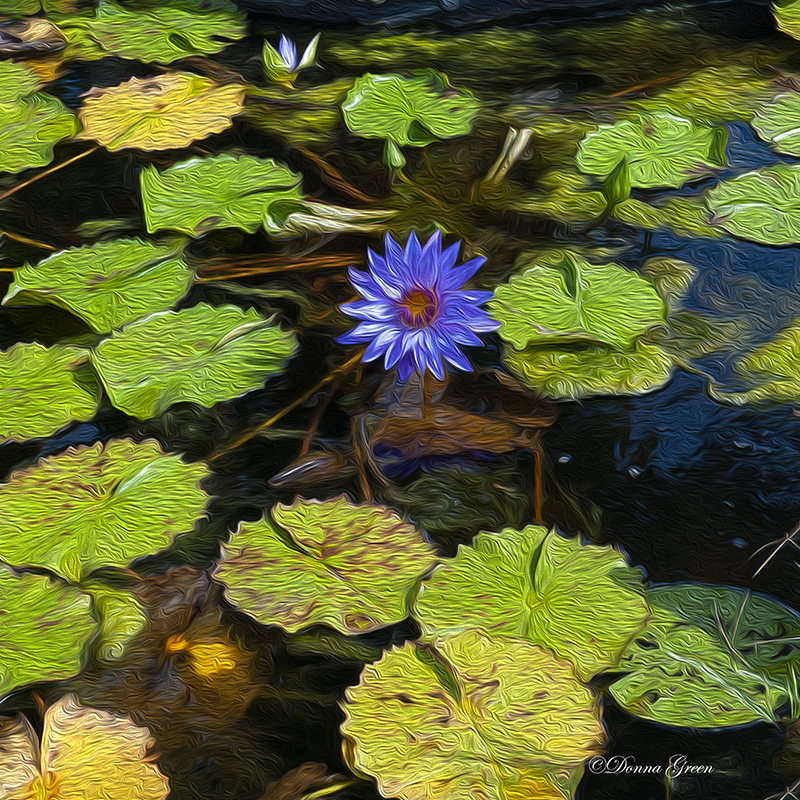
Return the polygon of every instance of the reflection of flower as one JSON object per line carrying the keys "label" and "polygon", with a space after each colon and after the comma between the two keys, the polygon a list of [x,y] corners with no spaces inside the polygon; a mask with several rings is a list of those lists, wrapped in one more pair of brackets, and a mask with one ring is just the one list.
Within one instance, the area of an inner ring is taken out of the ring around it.
{"label": "reflection of flower", "polygon": [[441,234],[437,231],[423,247],[413,231],[404,250],[388,233],[385,240],[385,258],[368,249],[369,272],[350,271],[351,281],[364,299],[345,304],[341,308],[345,313],[362,320],[354,329],[339,338],[342,343],[369,343],[362,360],[371,361],[383,355],[386,369],[397,366],[401,380],[406,380],[415,369],[422,373],[429,369],[439,380],[444,378],[442,359],[461,370],[472,371],[472,366],[458,345],[482,345],[476,333],[496,330],[500,326],[479,307],[493,296],[491,292],[461,289],[462,285],[473,276],[486,260],[478,257],[456,266],[460,241],[442,251]]}
{"label": "reflection of flower", "polygon": [[296,46],[292,40],[282,34],[277,51],[270,43],[265,43],[263,51],[263,60],[268,77],[275,82],[291,84],[300,71],[314,64],[320,35],[316,35],[307,46],[302,57],[298,57]]}

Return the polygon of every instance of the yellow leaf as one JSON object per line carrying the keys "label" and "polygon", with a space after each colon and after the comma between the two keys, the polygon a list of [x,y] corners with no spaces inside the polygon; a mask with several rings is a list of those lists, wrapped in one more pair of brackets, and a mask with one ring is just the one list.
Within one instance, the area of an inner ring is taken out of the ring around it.
{"label": "yellow leaf", "polygon": [[147,753],[154,743],[149,731],[132,723],[128,718],[80,705],[75,694],[69,694],[47,710],[40,744],[29,724],[21,718],[0,728],[0,795],[6,800],[165,800],[169,792],[169,783]]}
{"label": "yellow leaf", "polygon": [[236,84],[218,84],[208,79],[187,73],[173,72],[147,79],[134,78],[117,86],[90,91],[78,113],[84,129],[75,138],[93,140],[113,151],[125,149],[158,150],[184,147],[195,141],[225,130],[231,123],[231,118],[243,110],[244,87]]}

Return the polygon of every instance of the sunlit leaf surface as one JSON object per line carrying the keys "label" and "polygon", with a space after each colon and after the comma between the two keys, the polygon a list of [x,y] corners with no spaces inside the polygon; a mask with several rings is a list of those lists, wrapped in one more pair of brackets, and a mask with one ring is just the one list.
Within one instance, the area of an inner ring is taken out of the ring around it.
{"label": "sunlit leaf surface", "polygon": [[130,415],[143,419],[155,416],[177,402],[195,402],[209,406],[261,387],[265,379],[280,372],[295,349],[295,336],[250,309],[246,311],[231,305],[216,307],[200,304],[178,312],[163,312],[132,323],[102,342],[92,354],[92,362],[101,377],[112,403]]}
{"label": "sunlit leaf surface", "polygon": [[24,169],[47,165],[53,159],[53,148],[58,142],[75,134],[79,127],[76,117],[57,99],[48,95],[38,93],[17,100],[0,102],[0,117],[3,121],[0,131],[0,172],[18,172]]}
{"label": "sunlit leaf surface", "polygon": [[7,439],[23,440],[28,438],[46,436],[75,420],[86,420],[95,413],[100,399],[100,384],[88,366],[88,351],[75,347],[56,346],[47,348],[37,343],[20,343],[0,354],[0,403],[2,410],[0,417],[0,441]]}
{"label": "sunlit leaf surface", "polygon": [[219,85],[208,79],[188,73],[173,72],[146,79],[133,78],[126,82],[113,87],[91,90],[78,113],[84,129],[77,138],[93,140],[113,151],[125,149],[158,150],[182,147],[230,127],[232,118],[243,110],[244,86],[237,84]]}
{"label": "sunlit leaf surface", "polygon": [[428,76],[410,78],[399,75],[379,75],[367,74],[358,79],[345,99],[342,107],[346,124],[353,132],[365,137],[390,139],[400,145],[423,146],[440,139],[469,133],[479,105],[471,93],[449,89],[432,71]]}
{"label": "sunlit leaf surface", "polygon": [[641,573],[627,565],[623,557],[613,549],[581,544],[577,539],[567,539],[542,527],[529,526],[520,531],[508,529],[500,533],[480,533],[469,547],[461,547],[456,558],[445,562],[423,584],[414,605],[415,615],[429,634],[478,627],[494,636],[522,638],[553,651],[576,666],[578,673],[586,679],[618,662],[624,648],[644,624],[649,613],[641,583]]}
{"label": "sunlit leaf surface", "polygon": [[20,718],[0,732],[7,734],[0,743],[0,786],[8,785],[12,793],[3,795],[10,800],[164,800],[169,793],[169,784],[149,753],[155,744],[148,729],[134,725],[129,718],[81,705],[74,694],[68,694],[45,712],[41,742],[28,722]]}
{"label": "sunlit leaf surface", "polygon": [[35,264],[27,264],[15,271],[14,280],[3,302],[12,304],[49,303],[67,309],[81,318],[97,332],[108,332],[138,318],[170,308],[184,295],[194,276],[176,248],[138,239],[118,239],[60,252]]}
{"label": "sunlit leaf surface", "polygon": [[299,204],[303,199],[301,176],[273,160],[244,155],[224,154],[216,157],[188,160],[162,171],[150,166],[141,172],[141,184],[146,224],[149,232],[153,233],[160,230],[174,230],[194,236],[215,228],[236,227],[252,233],[260,227],[272,204],[282,201],[292,201]]}
{"label": "sunlit leaf surface", "polygon": [[359,685],[348,690],[342,731],[346,738],[345,756],[356,771],[374,777],[383,796],[412,800],[505,800],[524,797],[558,798],[566,795],[564,787],[604,737],[597,706],[591,692],[577,680],[571,668],[540,648],[519,639],[494,639],[477,630],[439,637],[432,649],[411,643],[388,651],[381,660],[364,668]]}
{"label": "sunlit leaf surface", "polygon": [[498,286],[489,307],[491,315],[503,324],[499,334],[516,349],[542,343],[587,342],[616,346],[625,346],[654,326],[665,321],[665,305],[652,283],[638,274],[617,264],[593,264],[567,253],[556,253],[530,258],[522,257],[517,265],[523,272],[512,276],[508,283]]}
{"label": "sunlit leaf surface", "polygon": [[[55,582],[46,577],[32,574],[17,575],[4,567],[0,567],[0,646],[3,655],[0,661],[0,697],[15,687],[35,682],[63,679],[79,672],[88,642],[97,631],[97,625],[91,614],[90,598],[74,587]],[[0,787],[5,786],[2,771],[2,750],[0,750]]]}
{"label": "sunlit leaf surface", "polygon": [[12,473],[7,483],[0,487],[0,560],[15,566],[28,565],[46,567],[68,579],[79,580],[97,568],[107,566],[123,567],[140,557],[164,548],[179,534],[189,531],[203,511],[207,497],[198,484],[207,474],[205,466],[185,463],[177,456],[164,454],[154,441],[137,443],[124,439],[71,450],[40,462],[29,469]]}
{"label": "sunlit leaf surface", "polygon": [[800,155],[800,95],[794,92],[777,95],[773,100],[760,106],[753,119],[752,124],[761,137],[770,143],[779,152],[791,155]]}
{"label": "sunlit leaf surface", "polygon": [[648,188],[659,187],[678,187],[688,180],[708,173],[712,167],[718,165],[713,156],[713,148],[715,133],[713,129],[664,112],[657,112],[632,120],[624,120],[601,126],[595,131],[588,134],[581,144],[577,160],[582,171],[604,178],[608,177],[624,157],[630,172],[631,184],[636,187]]}
{"label": "sunlit leaf surface", "polygon": [[226,585],[229,598],[264,624],[277,624],[293,632],[314,624],[327,624],[344,633],[362,633],[398,622],[408,616],[410,595],[420,578],[435,562],[434,552],[420,531],[383,506],[355,505],[342,498],[325,502],[298,500],[291,506],[279,505],[272,510],[274,521],[266,517],[257,523],[243,523],[225,550],[225,557],[217,575]]}
{"label": "sunlit leaf surface", "polygon": [[785,245],[800,242],[800,166],[780,163],[773,166],[740,175],[715,185],[706,192],[706,203],[715,216],[714,221],[726,230],[739,237],[766,244]]}
{"label": "sunlit leaf surface", "polygon": [[0,61],[0,103],[12,103],[20,98],[35,92],[40,85],[38,77],[24,63],[11,61]]}
{"label": "sunlit leaf surface", "polygon": [[225,39],[234,40],[246,35],[244,15],[218,10],[206,11],[185,9],[164,5],[147,8],[127,8],[108,0],[101,0],[94,19],[87,25],[89,33],[105,51],[123,58],[152,62],[168,63],[189,56],[216,52],[226,45]]}

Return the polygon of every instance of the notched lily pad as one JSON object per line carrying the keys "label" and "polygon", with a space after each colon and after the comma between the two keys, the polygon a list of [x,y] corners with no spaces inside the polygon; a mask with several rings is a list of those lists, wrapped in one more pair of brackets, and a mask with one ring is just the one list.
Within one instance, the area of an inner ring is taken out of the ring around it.
{"label": "notched lily pad", "polygon": [[9,800],[38,800],[56,797],[60,800],[166,800],[170,790],[168,781],[154,762],[151,752],[155,743],[148,729],[137,726],[128,718],[81,705],[75,694],[68,694],[45,712],[41,741],[27,720],[20,716],[4,725],[0,732],[0,785],[11,793],[3,795]]}
{"label": "notched lily pad", "polygon": [[347,690],[343,730],[346,760],[357,773],[375,778],[382,796],[410,800],[502,800],[537,797],[553,799],[570,795],[580,777],[581,763],[599,747],[603,736],[597,705],[590,691],[576,679],[571,667],[540,648],[520,639],[494,639],[479,631],[469,630],[457,634],[440,636],[432,647],[409,643],[386,653],[381,660],[364,668],[359,685]]}
{"label": "notched lily pad", "polygon": [[348,94],[342,106],[345,122],[350,130],[363,137],[388,139],[400,146],[424,146],[441,139],[470,133],[479,105],[472,93],[450,89],[435,72],[430,71],[425,75],[414,77],[366,74],[357,80]]}
{"label": "notched lily pad", "polygon": [[265,379],[280,372],[295,349],[295,336],[252,310],[229,305],[216,307],[200,304],[182,311],[157,313],[126,326],[102,342],[92,353],[92,363],[100,376],[113,405],[131,415],[143,419],[153,418],[177,402],[195,402],[207,407],[263,386]]}
{"label": "notched lily pad", "polygon": [[501,323],[500,336],[518,350],[533,344],[582,342],[625,347],[653,327],[666,321],[666,308],[654,285],[640,275],[617,264],[592,264],[567,252],[530,257],[523,256],[516,265],[525,272],[512,276],[507,284],[498,286],[489,305],[489,313]]}
{"label": "notched lily pad", "polygon": [[429,635],[471,628],[486,630],[494,637],[516,637],[544,647],[574,664],[579,675],[585,680],[618,662],[624,649],[643,626],[649,614],[643,591],[641,573],[627,565],[623,557],[611,548],[581,544],[577,539],[567,539],[542,527],[529,526],[521,530],[507,529],[500,533],[480,533],[470,546],[462,546],[456,557],[439,566],[423,584],[414,605],[415,615]]}
{"label": "notched lily pad", "polygon": [[706,174],[724,163],[722,155],[727,134],[725,127],[714,129],[665,112],[657,112],[629,120],[623,120],[607,125],[602,125],[595,131],[588,134],[581,143],[577,157],[578,165],[585,172],[606,179],[624,158],[627,163],[631,185],[639,188],[678,187],[688,180]]}
{"label": "notched lily pad", "polygon": [[251,233],[259,229],[265,217],[269,217],[272,204],[289,201],[302,206],[304,197],[301,186],[302,176],[271,159],[261,159],[247,155],[223,154],[215,157],[191,159],[161,171],[153,167],[146,167],[141,174],[141,186],[147,230],[151,233],[161,230],[173,230],[195,236],[215,228],[236,227]]}
{"label": "notched lily pad", "polygon": [[144,79],[135,78],[113,87],[92,90],[87,94],[78,114],[84,128],[77,138],[95,141],[110,150],[136,149],[148,151],[181,148],[230,127],[232,118],[243,110],[245,87],[238,84],[218,84],[208,79],[188,73],[170,72],[156,77]]}
{"label": "notched lily pad", "polygon": [[33,265],[27,263],[15,272],[13,282],[2,303],[14,305],[36,303],[49,303],[68,310],[82,319],[97,333],[106,333],[138,318],[170,308],[184,295],[192,281],[193,274],[176,248],[138,239],[120,239],[62,251]]}
{"label": "notched lily pad", "polygon": [[793,92],[779,94],[769,102],[762,105],[758,108],[752,121],[753,126],[761,138],[771,143],[776,151],[792,155],[800,155],[800,94]]}
{"label": "notched lily pad", "polygon": [[76,347],[55,346],[47,348],[37,343],[20,343],[0,354],[0,403],[2,407],[0,418],[0,440],[13,439],[20,441],[29,438],[47,436],[73,421],[90,419],[98,408],[101,392],[100,384],[88,365],[89,352]]}
{"label": "notched lily pad", "polygon": [[272,511],[272,520],[267,517],[256,523],[243,523],[225,550],[225,556],[216,576],[226,584],[229,598],[264,624],[281,626],[293,633],[314,624],[326,624],[346,634],[361,634],[401,621],[408,616],[411,593],[421,577],[435,562],[434,552],[420,531],[384,506],[355,505],[343,498],[323,502],[298,499],[292,506],[278,505]]}
{"label": "notched lily pad", "polygon": [[69,580],[79,581],[99,567],[125,567],[136,559],[164,548],[179,534],[189,531],[203,512],[207,498],[199,484],[208,474],[203,464],[186,464],[177,455],[165,455],[156,442],[148,441],[138,444],[128,440],[115,440],[105,444],[77,448],[41,461],[29,469],[12,473],[7,483],[0,486],[0,560],[17,567],[32,566],[47,568]]}
{"label": "notched lily pad", "polygon": [[57,99],[48,95],[38,93],[17,100],[0,102],[0,117],[3,121],[0,131],[0,172],[16,173],[24,169],[45,166],[52,160],[54,147],[60,141],[74,135],[79,127],[76,117]]}
{"label": "notched lily pad", "polygon": [[[0,647],[3,655],[0,661],[0,697],[20,685],[68,678],[80,670],[88,643],[97,632],[97,625],[91,614],[90,598],[74,587],[55,582],[44,576],[27,574],[19,575],[4,567],[0,567]],[[2,745],[0,741],[0,787],[4,787]]]}

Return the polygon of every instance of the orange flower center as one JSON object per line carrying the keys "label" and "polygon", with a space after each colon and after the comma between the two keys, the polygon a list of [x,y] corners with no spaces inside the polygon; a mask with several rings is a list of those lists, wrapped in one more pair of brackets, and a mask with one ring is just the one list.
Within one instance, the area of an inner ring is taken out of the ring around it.
{"label": "orange flower center", "polygon": [[401,302],[402,308],[402,316],[404,323],[410,327],[420,328],[430,324],[436,316],[438,309],[437,298],[430,292],[423,289],[415,289],[409,293],[405,294]]}

